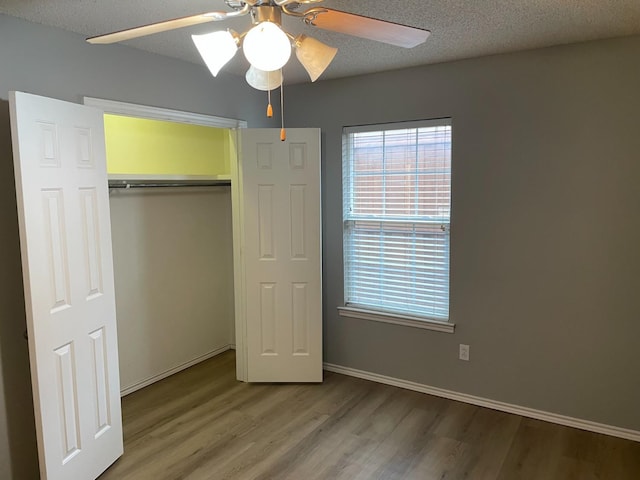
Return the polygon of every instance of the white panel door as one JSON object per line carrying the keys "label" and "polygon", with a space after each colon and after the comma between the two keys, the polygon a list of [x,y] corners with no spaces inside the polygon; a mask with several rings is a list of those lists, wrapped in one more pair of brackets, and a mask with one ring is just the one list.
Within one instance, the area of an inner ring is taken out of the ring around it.
{"label": "white panel door", "polygon": [[12,133],[29,347],[41,477],[51,480],[78,480],[95,479],[123,453],[110,221],[102,112],[93,108],[18,92],[11,92],[10,99]]}
{"label": "white panel door", "polygon": [[241,308],[238,314],[244,317],[244,333],[246,341],[246,379],[250,382],[322,382],[322,309],[321,284],[320,139],[320,129],[287,129],[287,141],[279,141],[279,129],[241,129],[240,134],[239,190],[241,217]]}

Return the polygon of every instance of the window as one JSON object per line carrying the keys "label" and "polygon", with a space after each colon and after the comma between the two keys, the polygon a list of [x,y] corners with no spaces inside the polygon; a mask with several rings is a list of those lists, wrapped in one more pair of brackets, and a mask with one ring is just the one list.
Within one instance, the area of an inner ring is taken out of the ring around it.
{"label": "window", "polygon": [[343,140],[343,194],[345,310],[366,312],[400,324],[404,317],[413,324],[423,321],[449,322],[449,277],[451,178],[451,119],[441,120],[345,128]]}

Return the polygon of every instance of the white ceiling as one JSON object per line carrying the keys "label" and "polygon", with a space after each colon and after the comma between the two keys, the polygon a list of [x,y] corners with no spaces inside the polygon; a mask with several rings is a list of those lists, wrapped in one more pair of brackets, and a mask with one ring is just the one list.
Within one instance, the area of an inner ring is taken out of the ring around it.
{"label": "white ceiling", "polygon": [[[321,5],[336,9],[428,29],[433,33],[427,42],[412,49],[405,49],[309,27],[296,18],[284,17],[283,27],[292,34],[305,33],[339,49],[338,55],[320,79],[328,79],[446,61],[612,37],[640,34],[640,0],[325,0]],[[230,10],[222,0],[0,0],[0,12],[34,22],[57,27],[86,36],[92,36],[168,19],[217,10]],[[231,28],[242,33],[250,27],[249,16],[152,35],[130,41],[126,45],[198,64],[202,63],[190,38],[191,34]],[[304,71],[293,58],[284,69],[286,84],[309,81]],[[233,74],[244,75],[249,63],[239,53],[223,70]],[[96,45],[91,48],[115,48]]]}

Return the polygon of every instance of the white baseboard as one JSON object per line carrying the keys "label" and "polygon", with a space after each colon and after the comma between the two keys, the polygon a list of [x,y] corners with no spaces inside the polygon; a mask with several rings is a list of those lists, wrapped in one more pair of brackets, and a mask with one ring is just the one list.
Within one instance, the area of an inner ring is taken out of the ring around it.
{"label": "white baseboard", "polygon": [[452,391],[364,371],[332,364],[324,363],[324,369],[328,371],[372,381],[462,402],[522,416],[589,431],[640,442],[640,431],[631,430],[543,411],[506,403],[480,397]]}
{"label": "white baseboard", "polygon": [[120,393],[122,398],[127,395],[152,384],[190,367],[224,352],[232,348],[230,344],[224,346],[207,353],[183,364],[177,366],[159,374],[122,389]]}

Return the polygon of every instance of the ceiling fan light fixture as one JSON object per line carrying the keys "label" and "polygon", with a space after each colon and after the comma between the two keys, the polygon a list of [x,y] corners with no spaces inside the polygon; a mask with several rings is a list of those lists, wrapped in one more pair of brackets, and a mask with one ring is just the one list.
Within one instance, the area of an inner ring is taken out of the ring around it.
{"label": "ceiling fan light fixture", "polygon": [[337,49],[329,46],[311,37],[302,34],[295,38],[294,44],[296,48],[296,56],[309,75],[312,82],[316,81],[326,69],[332,61],[337,53]]}
{"label": "ceiling fan light fixture", "polygon": [[263,71],[273,71],[278,70],[284,66],[290,58],[291,52],[291,43],[288,36],[279,26],[269,21],[265,21],[258,24],[248,31],[243,41],[243,51],[245,56],[251,65],[256,68]]}
{"label": "ceiling fan light fixture", "polygon": [[192,35],[192,39],[199,53],[212,74],[215,77],[226,63],[232,59],[238,49],[237,34],[231,31],[218,31],[200,35]]}
{"label": "ceiling fan light fixture", "polygon": [[247,83],[252,87],[259,90],[266,91],[273,90],[279,87],[282,83],[283,79],[282,70],[268,71],[259,70],[252,65],[248,70],[245,76]]}

